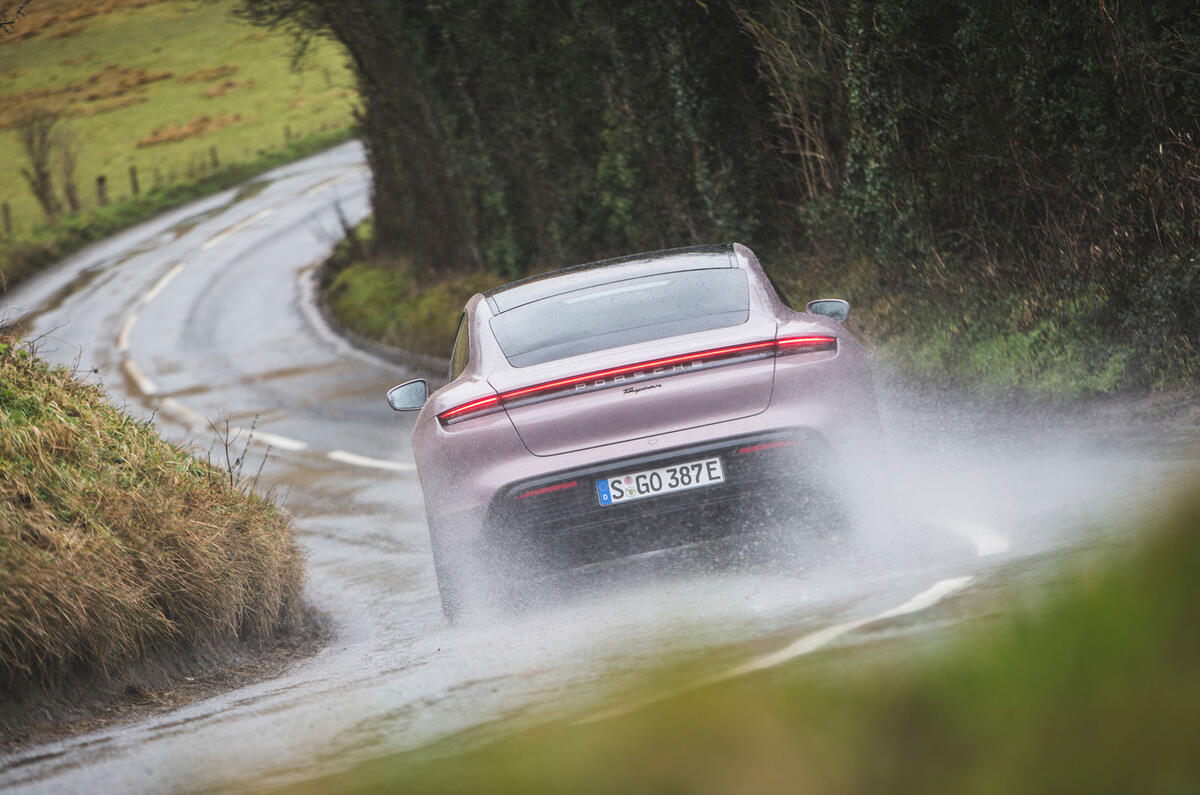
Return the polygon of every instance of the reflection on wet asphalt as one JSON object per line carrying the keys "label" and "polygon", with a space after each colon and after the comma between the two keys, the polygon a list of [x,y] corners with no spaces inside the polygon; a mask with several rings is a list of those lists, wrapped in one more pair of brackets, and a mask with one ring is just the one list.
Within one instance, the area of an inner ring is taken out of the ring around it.
{"label": "reflection on wet asphalt", "polygon": [[[382,394],[409,374],[337,341],[306,310],[313,268],[339,236],[338,208],[353,223],[369,212],[369,179],[358,144],[349,144],[274,172],[245,188],[206,199],[98,244],[0,300],[0,318],[17,318],[44,357],[94,374],[117,402],[154,419],[165,435],[205,453],[215,442],[207,423],[249,430],[272,445],[261,480],[296,517],[296,531],[308,554],[309,598],[330,617],[333,635],[326,649],[282,676],[125,726],[102,730],[0,759],[0,786],[41,791],[113,792],[252,787],[308,777],[388,750],[415,747],[443,736],[507,719],[528,722],[570,716],[611,696],[669,652],[704,659],[719,669],[830,624],[885,612],[946,577],[986,576],[1002,564],[1089,542],[1089,521],[1136,508],[1160,490],[1178,462],[1159,460],[1139,446],[1100,449],[1087,429],[1029,436],[956,431],[941,407],[896,401],[890,410],[897,503],[908,519],[887,518],[849,542],[828,542],[786,565],[745,538],[716,555],[712,548],[643,556],[543,584],[523,611],[501,610],[449,630],[442,622],[408,436],[412,417],[387,411]],[[255,442],[251,465],[268,451]]]}

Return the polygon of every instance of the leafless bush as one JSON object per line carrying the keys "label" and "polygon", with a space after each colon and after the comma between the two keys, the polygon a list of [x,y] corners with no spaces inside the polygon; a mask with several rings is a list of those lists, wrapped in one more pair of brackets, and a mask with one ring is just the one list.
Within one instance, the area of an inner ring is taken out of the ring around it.
{"label": "leafless bush", "polygon": [[21,168],[21,174],[27,182],[49,221],[55,221],[61,213],[62,207],[54,191],[51,164],[56,142],[55,128],[61,118],[61,110],[39,105],[22,110],[15,119],[13,126],[30,166]]}
{"label": "leafless bush", "polygon": [[53,166],[57,165],[65,207],[68,212],[75,213],[81,209],[76,174],[79,157],[79,139],[62,124],[63,113],[61,109],[44,105],[36,105],[21,110],[15,117],[13,126],[28,161],[28,167],[21,168],[21,173],[42,208],[47,220],[52,223],[62,214],[64,207],[55,186]]}
{"label": "leafless bush", "polygon": [[76,137],[68,132],[62,131],[57,140],[60,171],[63,194],[66,200],[67,208],[70,213],[80,212],[81,207],[75,174],[78,157],[78,141]]}
{"label": "leafless bush", "polygon": [[[258,420],[257,415],[248,428],[234,427],[228,417],[216,421],[210,420],[209,427],[216,437],[209,449],[207,459],[211,473],[223,468],[230,488],[240,490],[243,494],[250,495],[256,493],[263,468],[271,452],[270,445],[266,450],[253,477],[245,477],[244,470],[251,444],[254,438]],[[223,457],[224,463],[213,464],[213,454],[216,450],[219,458]]]}

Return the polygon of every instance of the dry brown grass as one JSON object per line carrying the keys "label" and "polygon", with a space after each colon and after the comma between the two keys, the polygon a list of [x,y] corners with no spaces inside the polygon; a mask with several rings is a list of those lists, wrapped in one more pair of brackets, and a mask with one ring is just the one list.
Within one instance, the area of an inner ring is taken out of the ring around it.
{"label": "dry brown grass", "polygon": [[179,77],[178,81],[182,83],[197,82],[209,82],[229,77],[238,71],[238,66],[230,64],[224,64],[214,67],[201,69]]}
{"label": "dry brown grass", "polygon": [[234,91],[245,88],[251,87],[255,84],[253,80],[241,81],[225,80],[211,86],[204,91],[204,96],[211,99],[224,96]]}
{"label": "dry brown grass", "polygon": [[0,40],[0,46],[7,41],[21,41],[41,35],[49,35],[53,38],[68,36],[78,32],[84,27],[78,21],[126,9],[134,9],[157,4],[166,0],[88,0],[84,2],[77,0],[39,0],[27,7],[18,24],[9,35]]}
{"label": "dry brown grass", "polygon": [[116,96],[90,103],[72,106],[68,112],[70,116],[76,117],[90,116],[109,112],[138,104],[144,103],[148,101],[147,97],[141,94],[125,94],[127,95]]}
{"label": "dry brown grass", "polygon": [[81,23],[63,26],[55,28],[49,37],[55,39],[68,38],[86,30],[86,25]]}
{"label": "dry brown grass", "polygon": [[53,683],[72,673],[113,672],[128,662],[208,642],[265,640],[300,621],[302,562],[286,519],[273,503],[161,439],[150,424],[134,420],[109,405],[100,390],[61,370],[52,370],[8,339],[0,339],[0,689],[34,682]]}
{"label": "dry brown grass", "polygon": [[82,95],[77,98],[86,101],[93,101],[107,97],[116,96],[148,84],[168,79],[173,75],[167,70],[152,72],[139,67],[127,67],[111,64],[89,76],[72,91]]}
{"label": "dry brown grass", "polygon": [[91,62],[96,57],[94,53],[85,53],[80,55],[64,59],[58,61],[58,65],[67,67],[78,66]]}
{"label": "dry brown grass", "polygon": [[177,142],[218,130],[246,121],[246,117],[239,113],[215,116],[206,114],[199,116],[182,125],[169,124],[155,129],[152,133],[137,141],[136,147],[141,148],[162,144]]}
{"label": "dry brown grass", "polygon": [[172,74],[168,71],[153,72],[137,67],[126,67],[110,64],[75,83],[15,92],[6,96],[0,111],[0,130],[8,127],[28,109],[36,106],[56,110],[70,107],[73,115],[90,115],[112,109],[138,103],[143,99],[128,99],[122,104],[113,104],[112,99],[141,96],[139,90],[144,86],[170,78]]}

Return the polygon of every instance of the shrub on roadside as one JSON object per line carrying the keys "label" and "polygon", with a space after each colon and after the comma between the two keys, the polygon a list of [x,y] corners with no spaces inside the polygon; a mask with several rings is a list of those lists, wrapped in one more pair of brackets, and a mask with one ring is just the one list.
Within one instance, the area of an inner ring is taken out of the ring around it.
{"label": "shrub on roadside", "polygon": [[161,438],[149,423],[137,421],[108,404],[102,391],[63,369],[52,369],[10,338],[0,338],[0,691],[32,683],[53,684],[72,674],[111,673],[130,661],[221,641],[259,642],[298,625],[301,615],[302,562],[286,518],[273,503]]}
{"label": "shrub on roadside", "polygon": [[[914,328],[933,316],[945,321],[935,333],[956,343],[924,358],[961,376],[985,370],[987,389],[1066,384],[1070,393],[1195,384],[1200,292],[1195,254],[1200,247],[1200,73],[1194,68],[1200,25],[1195,0],[1129,3],[948,0],[935,4],[913,0],[661,3],[570,6],[547,3],[447,1],[428,6],[341,0],[240,0],[244,14],[262,24],[290,26],[305,42],[317,28],[340,40],[355,57],[362,101],[362,133],[374,174],[378,254],[409,256],[418,268],[449,272],[489,267],[511,279],[561,264],[691,243],[741,239],[769,263],[788,257],[870,259],[875,276],[906,300],[904,321]],[[1009,321],[1009,302],[1029,300],[1036,320]],[[964,373],[940,354],[971,348]],[[926,348],[927,337],[904,337],[903,348]],[[1077,295],[1100,301],[1081,310],[1070,305]]]}
{"label": "shrub on roadside", "polygon": [[451,275],[423,276],[417,273],[407,261],[374,258],[345,265],[332,276],[326,288],[326,300],[331,311],[343,326],[366,337],[410,351],[444,358],[448,356],[464,305],[471,296],[505,282],[502,276],[484,271]]}

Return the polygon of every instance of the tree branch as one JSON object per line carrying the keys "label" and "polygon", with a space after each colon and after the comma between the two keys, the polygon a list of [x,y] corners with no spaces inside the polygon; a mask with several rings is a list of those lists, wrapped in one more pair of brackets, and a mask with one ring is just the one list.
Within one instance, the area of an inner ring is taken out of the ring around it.
{"label": "tree branch", "polygon": [[33,0],[21,0],[12,12],[10,17],[10,5],[5,5],[0,8],[0,36],[8,35],[18,20],[24,13],[26,8]]}

